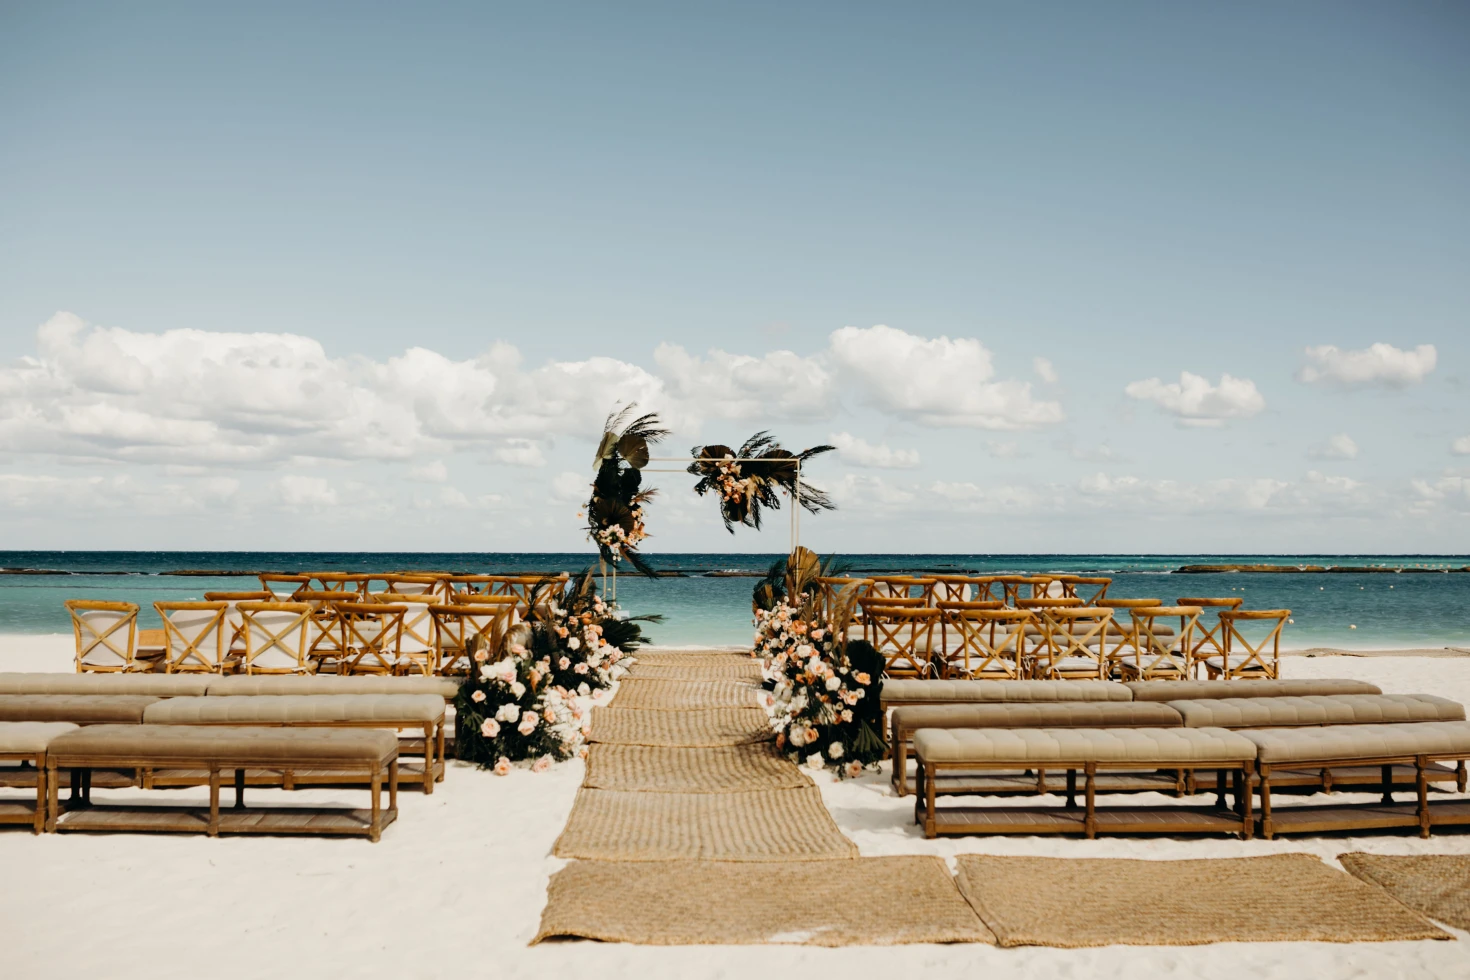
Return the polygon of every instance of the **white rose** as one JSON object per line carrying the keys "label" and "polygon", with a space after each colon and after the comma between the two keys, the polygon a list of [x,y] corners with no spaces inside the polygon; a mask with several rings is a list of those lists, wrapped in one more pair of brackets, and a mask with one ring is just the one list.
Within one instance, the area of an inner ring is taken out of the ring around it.
{"label": "white rose", "polygon": [[514,697],[518,699],[524,695],[526,689],[524,684],[518,680],[512,682],[510,686],[511,691]]}
{"label": "white rose", "polygon": [[578,685],[577,689],[577,693],[582,696],[588,696],[590,692],[590,686],[584,682]]}
{"label": "white rose", "polygon": [[838,760],[842,758],[844,751],[842,744],[839,742],[832,742],[828,748],[828,756],[833,760]]}
{"label": "white rose", "polygon": [[841,686],[841,680],[835,674],[827,678],[825,682],[825,686],[828,691],[837,691]]}
{"label": "white rose", "polygon": [[567,641],[568,648],[574,651],[581,647],[581,640],[575,636],[571,636]]}
{"label": "white rose", "polygon": [[507,703],[500,706],[495,716],[498,721],[505,722],[514,722],[518,720],[520,711],[516,705]]}
{"label": "white rose", "polygon": [[530,735],[536,727],[538,722],[538,717],[535,713],[528,710],[522,714],[517,730],[523,735]]}
{"label": "white rose", "polygon": [[800,727],[793,727],[790,731],[789,736],[789,740],[792,745],[799,748],[805,746],[805,735],[804,730]]}
{"label": "white rose", "polygon": [[822,754],[818,751],[807,756],[806,761],[806,766],[810,769],[815,770],[819,770],[823,769],[825,764]]}

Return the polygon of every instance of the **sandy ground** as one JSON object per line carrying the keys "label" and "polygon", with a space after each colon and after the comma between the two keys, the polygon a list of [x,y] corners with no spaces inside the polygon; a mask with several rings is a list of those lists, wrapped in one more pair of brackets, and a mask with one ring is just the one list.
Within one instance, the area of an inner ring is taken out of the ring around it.
{"label": "sandy ground", "polygon": [[[403,792],[400,817],[379,842],[314,838],[209,838],[167,835],[32,835],[22,829],[0,828],[0,977],[381,977],[548,976],[570,970],[584,976],[737,977],[780,972],[786,975],[1028,977],[1470,977],[1470,934],[1458,933],[1458,942],[1228,944],[1197,947],[1110,947],[1084,950],[1002,949],[972,945],[824,949],[804,947],[645,947],[577,942],[526,946],[536,930],[548,877],[563,863],[548,856],[583,775],[580,761],[538,775],[522,769],[502,778],[455,763],[432,797]],[[1127,839],[973,838],[925,841],[912,822],[912,800],[890,797],[884,772],[846,782],[815,776],[836,822],[866,855],[979,853],[1109,857],[1187,858],[1309,851],[1328,860],[1351,849],[1386,853],[1470,853],[1470,834],[1438,833],[1430,841],[1390,834],[1268,841]],[[1353,656],[1292,657],[1283,667],[1287,677],[1361,677],[1392,693],[1432,692],[1470,703],[1470,658],[1371,657]],[[70,637],[0,637],[0,670],[70,670]],[[251,791],[253,801],[365,803],[364,791]],[[169,791],[171,799],[205,799],[200,790]],[[96,797],[123,798],[148,794],[97,790]]]}

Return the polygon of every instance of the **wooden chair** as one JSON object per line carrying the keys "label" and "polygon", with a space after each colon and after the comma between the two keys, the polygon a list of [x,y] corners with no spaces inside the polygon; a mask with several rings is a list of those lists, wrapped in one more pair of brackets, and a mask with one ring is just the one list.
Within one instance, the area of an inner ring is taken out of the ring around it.
{"label": "wooden chair", "polygon": [[429,606],[438,644],[436,673],[451,676],[466,676],[474,666],[468,652],[470,639],[480,637],[481,647],[492,652],[498,651],[506,634],[517,621],[517,602],[514,597],[496,596],[480,596],[477,601]]}
{"label": "wooden chair", "polygon": [[151,665],[146,665],[136,659],[138,605],[130,603],[90,600],[67,600],[64,604],[71,617],[76,645],[75,663],[77,672],[124,672],[151,669]]}
{"label": "wooden chair", "polygon": [[885,661],[885,674],[892,677],[927,677],[933,672],[934,630],[941,616],[940,609],[922,604],[922,597],[911,597],[902,605],[898,599],[876,597],[858,602],[863,609],[870,641]]}
{"label": "wooden chair", "polygon": [[903,575],[891,575],[887,576],[871,576],[872,585],[871,594],[872,598],[921,598],[925,605],[932,605],[936,583],[935,578]]}
{"label": "wooden chair", "polygon": [[372,596],[372,601],[401,606],[406,610],[403,619],[397,668],[399,673],[413,673],[428,675],[435,673],[438,645],[430,609],[437,601],[434,596],[427,594],[410,595],[391,593],[377,593]]}
{"label": "wooden chair", "polygon": [[973,576],[967,577],[971,587],[972,598],[968,601],[981,601],[986,602],[993,601],[1006,602],[1006,593],[1000,576],[988,575],[990,576]]}
{"label": "wooden chair", "polygon": [[[1224,633],[1223,624],[1217,619],[1212,627],[1203,622],[1198,625],[1193,649],[1190,654],[1192,664],[1201,663],[1206,656],[1224,656]],[[1196,606],[1206,609],[1237,609],[1245,602],[1242,597],[1182,597],[1177,600],[1177,604],[1183,606]]]}
{"label": "wooden chair", "polygon": [[354,593],[365,596],[367,583],[375,576],[362,574],[327,572],[308,573],[312,590],[319,591]]}
{"label": "wooden chair", "polygon": [[[1193,666],[1191,653],[1194,634],[1202,608],[1195,606],[1136,608],[1130,611],[1132,631],[1130,642],[1134,659],[1121,661],[1120,667],[1123,680],[1184,680],[1190,676]],[[1158,620],[1179,617],[1179,627],[1164,629]]]}
{"label": "wooden chair", "polygon": [[983,598],[975,598],[975,581],[973,577],[964,575],[935,574],[928,577],[933,579],[935,583],[932,592],[936,604],[943,602],[960,602],[987,601]]}
{"label": "wooden chair", "polygon": [[[836,602],[836,597],[844,588],[854,585],[859,586],[858,599],[871,596],[872,580],[862,578],[834,576],[832,577],[818,577],[816,581],[818,588],[816,595],[817,613],[825,621],[830,622]],[[860,605],[854,611],[852,622],[848,625],[848,640],[864,637],[863,617]]]}
{"label": "wooden chair", "polygon": [[318,663],[309,657],[309,628],[312,622],[312,606],[305,602],[245,601],[236,606],[242,618],[241,636],[245,647],[243,670],[245,674],[304,674],[314,672]]}
{"label": "wooden chair", "polygon": [[[1054,577],[1054,581],[1060,584],[1063,596],[1073,598],[1082,598],[1085,605],[1100,605],[1102,600],[1106,598],[1106,593],[1113,580],[1109,577],[1088,577],[1070,574],[1062,574]],[[1078,591],[1078,590],[1096,589],[1085,596]]]}
{"label": "wooden chair", "polygon": [[[1208,677],[1229,680],[1259,678],[1275,679],[1279,677],[1280,638],[1283,628],[1291,614],[1290,610],[1254,610],[1232,609],[1221,611],[1219,615],[1224,636],[1224,651],[1217,657],[1206,656],[1203,661]],[[1242,624],[1258,622],[1269,629],[1253,644],[1241,629]]]}
{"label": "wooden chair", "polygon": [[446,580],[449,591],[449,601],[456,601],[464,595],[485,594],[490,594],[490,583],[496,580],[497,576],[482,574],[449,575]]}
{"label": "wooden chair", "polygon": [[[942,615],[943,647],[943,674],[945,678],[981,679],[1021,679],[1026,676],[1027,626],[1035,622],[1031,611],[1006,609],[1000,601],[970,602],[940,602],[936,603]],[[958,645],[951,644],[949,637],[950,630],[954,632]]]}
{"label": "wooden chair", "polygon": [[227,603],[225,647],[228,654],[243,653],[244,645],[242,634],[243,624],[243,617],[238,611],[239,602],[279,601],[271,591],[263,590],[246,592],[204,592],[204,600],[209,602],[222,601]]}
{"label": "wooden chair", "polygon": [[1104,607],[1068,606],[1041,606],[1034,611],[1043,634],[1040,642],[1034,649],[1035,666],[1033,671],[1040,679],[1107,679],[1107,662],[1105,654],[1105,641],[1107,630],[1112,621],[1113,609]]}
{"label": "wooden chair", "polygon": [[343,651],[337,672],[348,674],[391,674],[397,670],[403,622],[408,610],[405,606],[366,602],[343,602],[335,607],[337,621],[341,629]]}
{"label": "wooden chair", "polygon": [[450,597],[449,576],[414,573],[401,573],[386,576],[387,591],[397,595],[427,595],[440,602],[444,602]]}
{"label": "wooden chair", "polygon": [[312,612],[307,627],[307,656],[315,663],[317,672],[322,672],[329,666],[334,670],[339,669],[344,653],[342,630],[335,608],[341,603],[356,601],[356,593],[336,591],[304,590],[296,594],[293,601],[305,602]]}
{"label": "wooden chair", "polygon": [[271,593],[273,601],[289,601],[296,593],[310,589],[311,585],[311,577],[306,575],[271,573],[265,573],[258,576],[262,589]]}
{"label": "wooden chair", "polygon": [[[1045,598],[1044,588],[1051,581],[1045,577],[1014,575],[993,576],[993,581],[1002,591],[1003,600],[1010,608],[1017,608],[1017,601],[1024,598]],[[1041,592],[1037,591],[1037,586],[1041,586]]]}
{"label": "wooden chair", "polygon": [[[1156,608],[1163,605],[1162,600],[1155,598],[1117,598],[1099,600],[1098,606],[1113,609],[1115,617],[1107,632],[1105,656],[1107,661],[1108,676],[1112,677],[1121,671],[1123,663],[1133,658],[1136,652],[1133,646],[1134,628],[1131,622],[1124,624],[1116,618],[1119,610],[1126,610],[1131,614],[1133,610]],[[1157,628],[1162,634],[1172,633],[1172,628],[1160,624]]]}
{"label": "wooden chair", "polygon": [[207,602],[157,602],[153,604],[161,619],[167,638],[167,647],[164,664],[167,673],[197,672],[220,673],[224,671],[227,649],[226,635],[228,631],[225,620],[230,605],[224,601]]}

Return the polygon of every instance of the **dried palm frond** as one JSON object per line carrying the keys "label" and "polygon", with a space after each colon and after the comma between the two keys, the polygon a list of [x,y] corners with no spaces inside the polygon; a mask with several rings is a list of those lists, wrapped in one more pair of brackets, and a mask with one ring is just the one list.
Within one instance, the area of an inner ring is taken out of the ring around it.
{"label": "dried palm frond", "polygon": [[694,447],[688,473],[700,477],[693,490],[700,496],[713,491],[720,496],[721,517],[727,530],[733,533],[736,524],[761,529],[763,508],[780,509],[780,491],[792,495],[803,508],[812,513],[837,508],[826,493],[800,479],[800,465],[815,456],[834,450],[834,446],[820,445],[795,454],[783,449],[767,431],[761,431],[746,440],[738,450],[719,444]]}
{"label": "dried palm frond", "polygon": [[643,522],[643,507],[656,495],[656,489],[642,489],[642,470],[650,458],[650,446],[668,435],[655,412],[634,416],[636,402],[609,414],[595,457],[596,474],[586,509],[589,536],[597,546],[601,559],[615,563],[626,557],[635,570],[653,578],[657,574],[638,553],[638,545],[646,535]]}

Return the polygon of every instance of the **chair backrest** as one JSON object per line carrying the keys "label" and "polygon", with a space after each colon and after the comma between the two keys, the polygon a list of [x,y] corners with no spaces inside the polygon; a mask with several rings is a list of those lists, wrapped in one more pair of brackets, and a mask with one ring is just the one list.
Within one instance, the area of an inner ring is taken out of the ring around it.
{"label": "chair backrest", "polygon": [[346,673],[392,673],[398,664],[403,621],[408,611],[405,606],[371,602],[344,602],[336,606],[337,620],[342,630],[342,663]]}
{"label": "chair backrest", "polygon": [[280,601],[268,589],[249,592],[204,592],[204,601],[222,601],[227,603],[225,645],[227,650],[233,648],[237,641],[242,642],[243,617],[237,609],[240,602]]}
{"label": "chair backrest", "polygon": [[932,602],[936,580],[932,578],[906,575],[878,575],[869,577],[873,583],[870,593],[873,598],[921,598],[926,605]]}
{"label": "chair backrest", "polygon": [[517,603],[513,597],[492,597],[480,596],[479,601],[430,605],[430,614],[433,619],[436,639],[439,647],[437,672],[450,675],[468,673],[470,666],[468,650],[472,638],[479,637],[481,648],[491,651],[498,650],[505,635],[517,620]]}
{"label": "chair backrest", "polygon": [[1025,610],[1053,608],[1081,607],[1085,605],[1081,598],[1071,597],[1044,597],[1040,598],[1018,598],[1015,603],[1015,608]]}
{"label": "chair backrest", "polygon": [[76,646],[76,671],[101,672],[136,670],[138,605],[130,603],[90,600],[67,600],[64,604],[71,618]]}
{"label": "chair backrest", "polygon": [[[1147,680],[1156,675],[1187,677],[1192,667],[1193,638],[1202,607],[1181,605],[1131,609],[1133,662],[1141,680]],[[1180,621],[1177,631],[1160,629],[1157,620],[1176,618]]]}
{"label": "chair backrest", "polygon": [[[1208,620],[1201,620],[1197,625],[1196,637],[1190,655],[1197,658],[1213,654],[1224,655],[1224,624],[1217,619],[1212,625]],[[1182,597],[1177,600],[1178,605],[1200,607],[1204,609],[1238,609],[1244,602],[1243,597]]]}
{"label": "chair backrest", "polygon": [[1019,679],[1024,676],[1026,640],[1025,626],[1034,621],[1031,611],[1008,609],[998,600],[978,602],[950,602],[941,600],[936,604],[942,615],[944,670],[945,677],[1001,676],[1007,679]]}
{"label": "chair backrest", "polygon": [[404,573],[386,576],[387,591],[399,595],[427,595],[442,601],[449,596],[448,575],[429,575]]}
{"label": "chair backrest", "polygon": [[[1043,633],[1042,642],[1035,648],[1042,658],[1037,668],[1044,678],[1091,677],[1103,680],[1106,665],[1105,642],[1108,627],[1112,620],[1113,610],[1107,607],[1069,606],[1043,606],[1034,610]],[[1061,661],[1073,661],[1077,665],[1065,664]]]}
{"label": "chair backrest", "polygon": [[[858,586],[858,599],[870,595],[872,584],[871,580],[854,577],[830,576],[815,579],[818,588],[816,593],[818,612],[826,620],[832,616],[837,595],[849,586]],[[861,622],[861,608],[854,608],[854,622]]]}
{"label": "chair backrest", "polygon": [[[1290,609],[1266,610],[1227,609],[1219,613],[1224,642],[1225,680],[1247,674],[1262,674],[1275,679],[1279,672],[1280,639],[1283,629],[1291,615]],[[1250,637],[1253,633],[1257,637],[1254,643]],[[1235,658],[1240,658],[1239,663],[1231,664]],[[1259,623],[1259,629],[1251,628]]]}
{"label": "chair backrest", "polygon": [[369,580],[374,577],[368,574],[325,572],[309,573],[312,589],[320,591],[342,592],[364,594]]}
{"label": "chair backrest", "polygon": [[226,649],[226,616],[229,610],[229,603],[222,601],[204,602],[155,602],[154,607],[162,621],[167,640],[165,666],[166,672],[220,672],[223,668]]}
{"label": "chair backrest", "polygon": [[1082,598],[1085,605],[1099,605],[1112,581],[1111,577],[1095,576],[1082,576],[1070,574],[1056,575],[1054,582],[1060,585],[1064,597]]}
{"label": "chair backrest", "polygon": [[266,673],[305,673],[312,671],[313,665],[309,658],[308,629],[311,622],[312,606],[303,602],[244,601],[236,607],[242,618],[241,634],[245,645],[244,669],[247,674]]}
{"label": "chair backrest", "polygon": [[898,605],[895,600],[873,599],[859,601],[864,610],[867,637],[885,661],[885,672],[890,676],[928,676],[934,668],[932,658],[934,629],[941,616],[940,609],[922,604],[923,598],[915,597],[908,604]]}
{"label": "chair backrest", "polygon": [[399,666],[410,667],[420,674],[430,674],[434,673],[437,645],[434,624],[429,608],[437,602],[434,596],[426,594],[411,595],[390,593],[377,593],[372,596],[372,601],[400,606],[405,609],[399,646]]}
{"label": "chair backrest", "polygon": [[1015,607],[1018,600],[1025,598],[1043,598],[1045,589],[1050,580],[1043,577],[1024,575],[999,575],[991,577],[994,586],[1001,590],[1001,597],[1008,606]]}
{"label": "chair backrest", "polygon": [[273,573],[263,573],[258,576],[262,589],[271,592],[274,602],[288,599],[296,593],[309,588],[311,583],[310,576],[295,574]]}

